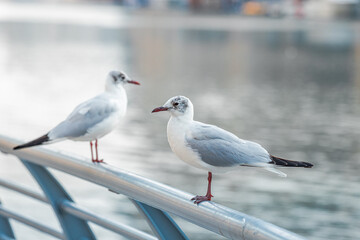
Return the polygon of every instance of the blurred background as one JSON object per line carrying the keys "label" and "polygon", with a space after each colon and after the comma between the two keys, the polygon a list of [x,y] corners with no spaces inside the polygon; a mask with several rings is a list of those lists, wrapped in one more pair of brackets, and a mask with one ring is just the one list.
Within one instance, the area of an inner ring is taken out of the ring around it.
{"label": "blurred background", "polygon": [[[27,141],[42,135],[66,117],[77,104],[103,91],[106,74],[111,70],[124,70],[142,86],[127,86],[129,101],[128,114],[118,129],[100,140],[100,153],[107,163],[194,194],[205,194],[207,183],[207,173],[185,164],[172,153],[168,145],[166,135],[167,114],[150,114],[152,109],[161,105],[170,97],[181,94],[190,98],[195,105],[195,119],[222,127],[245,139],[259,142],[274,155],[290,159],[313,162],[313,169],[283,169],[289,176],[284,179],[259,169],[243,168],[223,175],[215,174],[213,185],[214,201],[237,210],[273,223],[311,239],[358,239],[360,235],[360,69],[360,43],[359,0],[262,1],[220,0],[135,0],[100,1],[92,0],[2,1],[0,3],[0,134]],[[145,222],[126,198],[62,173],[52,171],[77,202],[104,216],[150,231]],[[19,210],[32,217],[59,227],[56,219],[48,207],[0,187],[0,200],[9,208]],[[0,177],[39,189],[22,165],[15,157],[0,154]],[[90,159],[88,143],[66,141],[45,147]],[[218,236],[175,217],[190,239],[223,239]],[[12,221],[18,239],[52,239],[14,221]],[[92,226],[100,239],[122,239],[105,230]]]}

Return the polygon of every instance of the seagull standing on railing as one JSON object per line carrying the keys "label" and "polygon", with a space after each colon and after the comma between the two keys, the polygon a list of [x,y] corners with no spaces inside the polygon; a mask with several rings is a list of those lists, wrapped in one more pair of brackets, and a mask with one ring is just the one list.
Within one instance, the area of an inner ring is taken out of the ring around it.
{"label": "seagull standing on railing", "polygon": [[169,99],[162,107],[155,108],[152,112],[169,111],[171,116],[167,126],[167,133],[168,141],[173,152],[181,159],[192,166],[203,169],[208,170],[208,188],[205,196],[196,196],[191,199],[194,203],[198,204],[204,201],[211,201],[211,190],[212,172],[226,172],[238,166],[242,166],[261,167],[269,171],[276,173],[286,178],[286,174],[274,168],[274,165],[280,165],[286,167],[299,167],[310,168],[313,166],[311,163],[288,160],[276,157],[270,154],[260,145],[256,143],[238,138],[237,136],[216,126],[202,123],[193,120],[194,111],[193,105],[189,99],[183,96],[177,96]]}
{"label": "seagull standing on railing", "polygon": [[[30,142],[14,147],[14,150],[56,142],[68,139],[76,141],[90,141],[92,162],[103,162],[103,160],[98,158],[98,139],[109,133],[117,127],[122,117],[125,115],[127,106],[127,97],[126,92],[123,86],[128,83],[139,85],[139,82],[130,79],[124,72],[116,71],[111,71],[106,78],[105,91],[93,98],[88,100],[77,106],[69,116],[46,134]],[[94,158],[92,141],[95,141],[95,151],[96,157]]]}

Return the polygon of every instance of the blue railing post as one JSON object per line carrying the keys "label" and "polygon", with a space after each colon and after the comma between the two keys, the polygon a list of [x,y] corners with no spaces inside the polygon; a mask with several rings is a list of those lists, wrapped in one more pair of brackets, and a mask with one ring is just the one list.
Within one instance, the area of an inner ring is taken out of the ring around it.
{"label": "blue railing post", "polygon": [[38,183],[42,189],[44,193],[48,199],[61,225],[65,235],[67,239],[71,240],[74,239],[78,240],[92,239],[96,239],[86,221],[69,214],[61,210],[61,205],[64,201],[68,201],[73,202],[73,201],[69,195],[60,184],[47,169],[39,165],[31,163],[25,160],[21,159],[21,160]]}
{"label": "blue railing post", "polygon": [[[1,240],[4,239],[4,240],[11,239],[15,239],[15,237],[9,221],[8,218],[4,217],[0,215],[0,238]],[[0,206],[1,204],[1,199],[0,201]]]}
{"label": "blue railing post", "polygon": [[164,240],[169,240],[167,239],[176,240],[189,240],[185,234],[167,213],[135,200],[131,199],[133,203],[142,214],[143,214],[153,231],[159,239]]}

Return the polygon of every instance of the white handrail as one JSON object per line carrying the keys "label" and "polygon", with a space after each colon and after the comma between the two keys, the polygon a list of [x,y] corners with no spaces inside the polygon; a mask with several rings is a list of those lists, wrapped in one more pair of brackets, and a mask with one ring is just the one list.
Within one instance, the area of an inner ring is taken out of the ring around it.
{"label": "white handrail", "polygon": [[195,224],[230,239],[263,240],[304,240],[305,238],[274,225],[253,217],[218,204],[214,202],[204,202],[198,205],[193,204],[190,200],[193,195],[168,186],[145,178],[121,169],[118,169],[105,164],[95,165],[88,160],[76,158],[62,153],[58,153],[41,147],[24,149],[20,151],[13,151],[12,148],[20,143],[19,141],[11,138],[0,135],[0,151],[15,155],[20,158],[43,166],[50,167],[105,187],[114,192],[122,194],[156,208],[174,214]]}

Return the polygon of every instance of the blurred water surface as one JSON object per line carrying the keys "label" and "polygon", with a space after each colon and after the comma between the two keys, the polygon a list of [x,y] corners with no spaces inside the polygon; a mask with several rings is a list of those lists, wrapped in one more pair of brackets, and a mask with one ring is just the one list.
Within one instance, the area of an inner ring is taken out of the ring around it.
{"label": "blurred water surface", "polygon": [[[107,71],[120,68],[140,82],[141,86],[127,86],[129,101],[128,114],[118,129],[100,140],[100,153],[107,163],[194,194],[205,194],[207,173],[193,168],[180,161],[171,151],[166,140],[167,113],[149,114],[153,108],[161,105],[170,97],[181,94],[190,98],[194,103],[196,120],[214,124],[233,132],[240,137],[260,143],[274,155],[296,160],[310,161],[316,165],[313,169],[284,169],[289,177],[283,178],[261,170],[245,168],[222,175],[214,175],[213,190],[216,202],[265,220],[312,239],[357,239],[360,235],[360,173],[360,107],[360,44],[359,33],[353,23],[326,22],[321,24],[322,28],[278,29],[278,21],[238,19],[239,24],[267,24],[269,28],[262,30],[225,30],[160,27],[117,27],[22,21],[0,21],[0,133],[26,141],[43,134],[68,115],[76,104],[102,91]],[[125,197],[108,192],[104,189],[55,171],[56,175],[78,202],[105,216],[149,231],[147,225]],[[50,209],[12,192],[0,189],[0,198],[6,206],[58,227],[55,217],[48,215]],[[0,177],[38,188],[15,157],[0,155],[1,164]],[[88,143],[66,141],[45,147],[90,157]],[[221,239],[220,237],[176,218],[191,239]],[[44,235],[13,221],[19,239],[48,239]],[[100,239],[122,239],[109,232],[93,226]],[[148,16],[135,15],[134,20],[147,22]]]}

